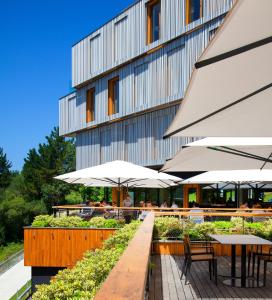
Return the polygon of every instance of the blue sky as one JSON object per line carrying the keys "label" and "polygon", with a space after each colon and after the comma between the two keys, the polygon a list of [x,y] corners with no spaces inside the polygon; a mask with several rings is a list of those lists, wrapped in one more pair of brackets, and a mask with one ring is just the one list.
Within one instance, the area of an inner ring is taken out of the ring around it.
{"label": "blue sky", "polygon": [[58,98],[70,92],[71,82],[71,46],[83,37],[103,24],[136,0],[106,0],[102,1],[90,0],[20,0],[8,1],[0,0],[0,139],[0,147],[3,147],[13,165],[13,169],[21,170],[23,164],[23,160],[30,148],[37,147],[50,132],[53,127],[58,124]]}

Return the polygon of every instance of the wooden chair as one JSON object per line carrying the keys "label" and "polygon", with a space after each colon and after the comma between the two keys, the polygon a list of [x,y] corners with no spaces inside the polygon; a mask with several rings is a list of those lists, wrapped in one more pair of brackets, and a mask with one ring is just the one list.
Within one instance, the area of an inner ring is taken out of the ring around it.
{"label": "wooden chair", "polygon": [[195,248],[191,246],[191,243],[188,235],[185,235],[183,240],[184,244],[184,260],[182,268],[181,279],[183,278],[183,275],[185,275],[185,285],[187,282],[188,276],[186,275],[190,274],[191,264],[194,262],[208,261],[209,267],[210,279],[212,279],[212,274],[214,275],[215,279],[215,283],[217,286],[217,259],[215,258],[214,251],[213,247],[209,246],[199,246],[195,247]]}
{"label": "wooden chair", "polygon": [[264,267],[263,280],[263,284],[265,287],[266,283],[267,264],[272,261],[272,246],[267,253],[268,254],[262,253],[263,254],[258,254],[257,267],[257,283],[259,286],[260,270],[260,266],[262,259],[264,262]]}
{"label": "wooden chair", "polygon": [[266,255],[270,253],[268,252],[264,252],[262,246],[257,245],[256,247],[252,246],[248,253],[248,276],[250,276],[250,272],[251,260],[252,257],[252,270],[251,275],[253,278],[255,271],[255,266],[256,256],[261,255]]}

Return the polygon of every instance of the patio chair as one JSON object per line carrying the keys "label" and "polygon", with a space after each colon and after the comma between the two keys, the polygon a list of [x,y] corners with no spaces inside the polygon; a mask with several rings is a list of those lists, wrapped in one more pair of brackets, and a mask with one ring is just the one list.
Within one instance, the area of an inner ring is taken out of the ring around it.
{"label": "patio chair", "polygon": [[260,266],[262,259],[264,262],[263,281],[263,283],[264,287],[266,284],[266,280],[267,264],[270,262],[272,262],[272,246],[267,253],[268,254],[258,254],[257,267],[257,283],[259,286],[260,270]]}
{"label": "patio chair", "polygon": [[248,276],[250,276],[251,259],[252,257],[252,269],[251,276],[254,276],[255,270],[255,266],[256,256],[259,255],[266,255],[270,253],[268,252],[264,252],[262,246],[257,245],[257,246],[251,248],[248,253]]}
{"label": "patio chair", "polygon": [[183,275],[185,275],[185,285],[187,282],[187,278],[188,278],[187,274],[190,274],[191,264],[194,262],[208,261],[209,266],[210,279],[212,279],[212,274],[214,275],[215,279],[215,283],[217,286],[217,260],[214,254],[214,250],[212,246],[196,246],[192,247],[190,240],[188,235],[185,235],[183,240],[184,244],[184,260],[182,268],[181,279],[183,278]]}

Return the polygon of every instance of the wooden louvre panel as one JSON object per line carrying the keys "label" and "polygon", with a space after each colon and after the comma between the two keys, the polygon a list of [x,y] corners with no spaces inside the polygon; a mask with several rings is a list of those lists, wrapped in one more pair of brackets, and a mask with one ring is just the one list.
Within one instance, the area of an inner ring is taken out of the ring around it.
{"label": "wooden louvre panel", "polygon": [[119,103],[119,92],[117,92],[118,88],[119,80],[119,76],[113,78],[108,81],[108,114],[109,116],[119,112],[119,107],[118,109]]}
{"label": "wooden louvre panel", "polygon": [[[186,0],[186,4],[185,2],[186,8],[185,7],[186,12],[186,16],[185,17],[186,21],[186,25],[187,25],[192,22],[202,17],[203,11],[203,0]],[[199,14],[194,11],[198,8],[199,10]]]}
{"label": "wooden louvre panel", "polygon": [[[154,22],[155,22],[153,13],[154,9],[157,5],[160,5],[160,0],[151,0],[146,4],[147,8],[147,44],[149,44],[159,39],[154,36],[154,30],[153,32],[154,26]],[[158,27],[159,25],[159,32],[160,30],[160,10],[159,13],[159,22]],[[159,33],[160,35],[160,32]]]}
{"label": "wooden louvre panel", "polygon": [[86,123],[87,123],[91,122],[95,120],[95,88],[90,88],[92,89],[87,90],[86,101]]}

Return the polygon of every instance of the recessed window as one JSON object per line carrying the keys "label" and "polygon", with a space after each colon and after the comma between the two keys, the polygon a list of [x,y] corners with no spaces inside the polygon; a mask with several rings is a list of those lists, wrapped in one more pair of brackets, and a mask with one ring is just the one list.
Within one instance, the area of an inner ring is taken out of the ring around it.
{"label": "recessed window", "polygon": [[161,4],[159,0],[154,0],[147,3],[147,44],[149,44],[159,40],[160,36],[160,20],[161,8]]}
{"label": "recessed window", "polygon": [[108,115],[112,115],[118,113],[119,111],[119,77],[116,77],[108,81]]}
{"label": "recessed window", "polygon": [[87,123],[91,122],[95,120],[95,88],[94,88],[87,90],[86,101],[86,123]]}
{"label": "recessed window", "polygon": [[219,28],[217,27],[209,31],[209,41],[212,40],[212,39],[216,33],[217,29]]}
{"label": "recessed window", "polygon": [[188,24],[197,20],[201,18],[202,16],[202,0],[186,0],[186,24]]}

